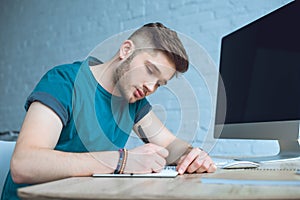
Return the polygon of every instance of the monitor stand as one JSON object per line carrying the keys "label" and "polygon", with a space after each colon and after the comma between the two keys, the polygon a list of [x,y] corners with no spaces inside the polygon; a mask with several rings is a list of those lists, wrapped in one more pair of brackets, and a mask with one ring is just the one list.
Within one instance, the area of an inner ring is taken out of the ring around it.
{"label": "monitor stand", "polygon": [[285,160],[286,159],[299,158],[300,160],[300,146],[298,140],[278,140],[279,145],[280,149],[279,153],[277,155],[271,156],[256,157],[240,158],[234,159],[234,160],[258,162],[273,161]]}

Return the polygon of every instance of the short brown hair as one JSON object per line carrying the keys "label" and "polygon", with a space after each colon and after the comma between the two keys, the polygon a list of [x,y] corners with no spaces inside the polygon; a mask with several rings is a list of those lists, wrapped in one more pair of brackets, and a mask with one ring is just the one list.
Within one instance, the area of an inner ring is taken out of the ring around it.
{"label": "short brown hair", "polygon": [[168,28],[161,23],[157,22],[158,23],[152,23],[146,24],[134,32],[128,39],[133,41],[137,49],[149,48],[162,51],[173,61],[176,67],[176,71],[182,73],[187,72],[189,63],[187,54],[185,49],[176,32]]}

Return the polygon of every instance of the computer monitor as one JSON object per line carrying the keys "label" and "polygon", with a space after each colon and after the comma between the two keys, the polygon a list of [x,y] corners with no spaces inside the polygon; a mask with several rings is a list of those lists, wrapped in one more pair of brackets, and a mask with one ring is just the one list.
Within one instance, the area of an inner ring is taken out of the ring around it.
{"label": "computer monitor", "polygon": [[[300,27],[299,23],[300,17],[300,2],[294,1],[227,35],[222,38],[220,64],[220,75],[217,93],[215,127],[214,138],[241,139],[278,140],[280,149],[278,155],[266,157],[246,158],[247,160],[258,161],[274,160],[286,158],[300,157],[299,136],[300,102]],[[225,89],[225,93],[222,91],[223,85]]]}

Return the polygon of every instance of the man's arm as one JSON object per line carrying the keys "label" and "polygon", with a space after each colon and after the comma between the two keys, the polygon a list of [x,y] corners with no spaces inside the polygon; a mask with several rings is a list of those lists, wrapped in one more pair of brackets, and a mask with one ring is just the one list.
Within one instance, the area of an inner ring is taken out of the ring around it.
{"label": "man's arm", "polygon": [[51,109],[40,103],[36,102],[31,104],[25,117],[11,162],[11,171],[13,180],[17,183],[36,183],[54,180],[72,176],[88,176],[96,172],[111,173],[117,164],[118,158],[118,152],[86,153],[71,153],[54,150],[60,135],[62,128],[62,123],[59,117]]}
{"label": "man's arm", "polygon": [[171,164],[174,160],[177,165],[177,169],[180,174],[182,174],[185,172],[191,173],[198,172],[196,173],[207,172],[214,172],[216,169],[216,167],[211,159],[206,152],[201,149],[197,148],[192,148],[191,145],[180,139],[175,137],[163,124],[155,114],[153,111],[151,111],[146,115],[138,122],[134,125],[134,130],[138,136],[142,138],[144,142],[147,141],[166,148],[169,152],[169,156],[167,158],[170,162],[166,164]]}
{"label": "man's arm", "polygon": [[[75,176],[90,176],[94,173],[113,173],[118,163],[119,155],[118,151],[106,151],[98,152],[78,153],[66,152],[54,150],[59,138],[62,128],[62,122],[56,113],[46,106],[38,102],[33,102],[30,106],[24,120],[19,136],[14,153],[11,160],[11,172],[14,182],[19,183],[39,183]],[[168,155],[168,151],[158,145],[148,144],[128,151],[128,156],[125,169],[126,173],[148,173],[161,170],[165,164],[164,158]],[[142,156],[146,154],[148,156]]]}

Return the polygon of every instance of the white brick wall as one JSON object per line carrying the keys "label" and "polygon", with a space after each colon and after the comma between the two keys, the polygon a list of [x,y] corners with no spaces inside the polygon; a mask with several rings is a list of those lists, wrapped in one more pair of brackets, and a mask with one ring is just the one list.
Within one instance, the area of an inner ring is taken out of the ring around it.
{"label": "white brick wall", "polygon": [[[11,130],[19,130],[25,113],[23,106],[27,96],[44,73],[55,65],[82,59],[99,43],[109,37],[122,31],[138,27],[148,22],[159,21],[183,34],[188,36],[204,47],[217,65],[219,60],[220,43],[221,37],[281,6],[291,1],[289,0],[176,0],[64,0],[25,0],[2,0],[0,10],[0,22],[1,26],[0,37],[1,50],[0,55],[0,131]],[[276,152],[276,146],[273,142],[235,141],[220,140],[212,151],[216,154],[234,154],[238,153],[247,154],[267,154]],[[180,121],[180,112],[174,99],[164,100],[155,95],[155,101],[162,101],[166,105],[167,119],[166,124],[175,132],[178,128],[178,118]],[[194,144],[200,144],[202,140],[201,133],[206,131],[210,120],[210,108],[203,106],[203,116]],[[201,97],[202,105],[207,105],[208,98]],[[188,132],[189,127],[188,122],[184,126],[184,131]],[[271,148],[262,148],[266,145]],[[260,152],[256,149],[265,149]],[[202,89],[200,87],[194,91]]]}

